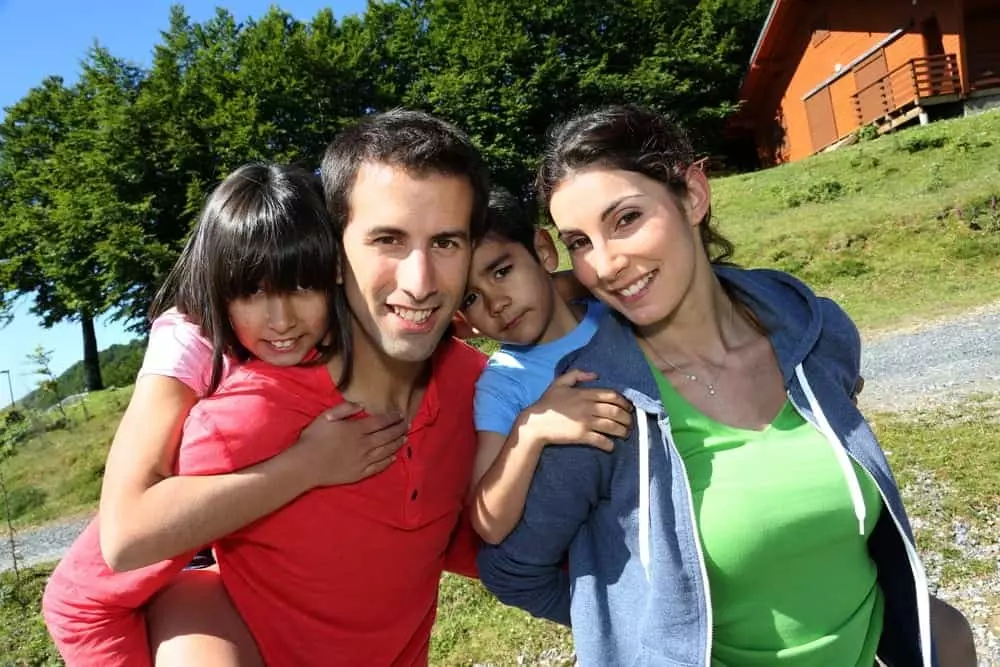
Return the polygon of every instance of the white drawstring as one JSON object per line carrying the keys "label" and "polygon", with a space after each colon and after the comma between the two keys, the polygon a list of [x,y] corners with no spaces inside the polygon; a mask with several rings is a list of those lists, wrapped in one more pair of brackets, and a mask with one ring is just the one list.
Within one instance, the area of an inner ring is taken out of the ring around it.
{"label": "white drawstring", "polygon": [[864,498],[856,472],[846,451],[838,436],[834,432],[816,398],[806,377],[801,363],[795,369],[796,376],[809,404],[819,428],[830,444],[841,468],[851,496],[854,512],[859,524],[859,533],[864,536],[865,530],[866,508]]}
{"label": "white drawstring", "polygon": [[650,415],[636,407],[638,434],[639,460],[639,487],[638,492],[639,530],[639,557],[646,576],[647,581],[650,581],[650,566],[651,558],[650,535],[650,478],[649,463],[650,449],[648,420]]}

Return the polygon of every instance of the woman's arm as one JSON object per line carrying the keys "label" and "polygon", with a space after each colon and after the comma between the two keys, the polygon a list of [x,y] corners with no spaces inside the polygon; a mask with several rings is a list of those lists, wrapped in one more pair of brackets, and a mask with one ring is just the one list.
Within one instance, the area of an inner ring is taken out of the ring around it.
{"label": "woman's arm", "polygon": [[601,484],[601,470],[598,455],[588,448],[556,447],[548,449],[541,458],[530,488],[522,519],[512,533],[499,545],[485,545],[479,554],[478,567],[481,581],[503,603],[521,608],[533,615],[567,625],[570,621],[570,585],[568,573],[562,566],[572,541],[598,501]]}
{"label": "woman's arm", "polygon": [[398,415],[369,417],[360,420],[344,421],[360,408],[345,403],[318,417],[295,445],[278,456],[235,473],[210,476],[176,476],[172,474],[184,421],[197,397],[179,380],[161,376],[147,376],[140,378],[110,450],[102,489],[100,539],[104,559],[117,571],[136,569],[206,545],[280,508],[315,486],[350,483],[381,471],[391,463],[405,433],[405,424]]}

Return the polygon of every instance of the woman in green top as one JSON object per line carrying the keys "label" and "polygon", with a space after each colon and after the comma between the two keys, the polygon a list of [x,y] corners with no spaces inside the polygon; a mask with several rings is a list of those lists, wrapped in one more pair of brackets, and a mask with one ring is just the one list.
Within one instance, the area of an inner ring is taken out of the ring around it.
{"label": "woman in green top", "polygon": [[[500,546],[484,548],[480,560],[481,579],[501,599],[543,617],[571,624],[582,665],[836,666],[975,665],[970,630],[959,612],[930,596],[898,490],[875,438],[852,402],[860,384],[860,338],[844,311],[785,273],[739,269],[728,263],[733,249],[710,225],[710,187],[682,133],[662,116],[636,107],[613,107],[577,117],[554,130],[538,176],[539,193],[569,251],[578,280],[613,309],[586,346],[565,358],[556,373],[575,367],[598,374],[597,383],[629,397],[636,409],[635,429],[609,454],[586,448],[555,448],[542,454],[520,525]],[[559,566],[568,550],[569,572]],[[514,429],[531,427],[527,418]]]}

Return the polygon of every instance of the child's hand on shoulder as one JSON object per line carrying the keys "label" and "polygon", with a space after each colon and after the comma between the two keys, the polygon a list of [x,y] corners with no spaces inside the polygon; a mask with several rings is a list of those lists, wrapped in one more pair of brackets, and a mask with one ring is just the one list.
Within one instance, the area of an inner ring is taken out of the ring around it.
{"label": "child's hand on shoulder", "polygon": [[404,442],[408,427],[401,414],[372,415],[354,419],[362,410],[361,406],[346,401],[320,414],[302,433],[299,439],[287,453],[297,458],[296,466],[311,483],[308,488],[354,483],[383,471],[395,460],[396,453]]}
{"label": "child's hand on shoulder", "polygon": [[526,429],[526,433],[532,441],[542,446],[557,444],[585,444],[607,451],[614,449],[612,439],[626,437],[632,423],[632,412],[630,403],[615,391],[608,389],[576,387],[577,383],[596,380],[597,374],[578,370],[570,370],[555,380],[549,388],[536,403],[522,411],[516,428]]}

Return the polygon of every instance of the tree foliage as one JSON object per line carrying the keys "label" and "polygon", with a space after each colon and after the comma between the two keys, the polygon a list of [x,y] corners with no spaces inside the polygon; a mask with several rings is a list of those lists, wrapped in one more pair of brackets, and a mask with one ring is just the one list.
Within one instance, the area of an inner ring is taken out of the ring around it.
{"label": "tree foliage", "polygon": [[[262,16],[241,23],[223,8],[204,23],[192,22],[180,5],[172,8],[148,69],[138,68],[95,44],[85,59],[73,85],[49,76],[8,110],[0,126],[0,317],[21,297],[46,326],[65,320],[81,322],[87,362],[97,364],[92,319],[106,313],[142,331],[150,299],[177,255],[209,190],[228,172],[247,161],[270,160],[316,166],[326,142],[348,122],[367,113],[403,105],[428,110],[464,126],[482,148],[498,182],[525,194],[548,126],[580,109],[616,102],[638,102],[673,114],[694,133],[704,152],[721,152],[721,122],[733,110],[740,78],[769,4],[768,0],[506,0],[371,0],[364,14],[338,19],[328,9],[305,21],[275,7]],[[101,379],[91,371],[87,384],[96,388]]]}

